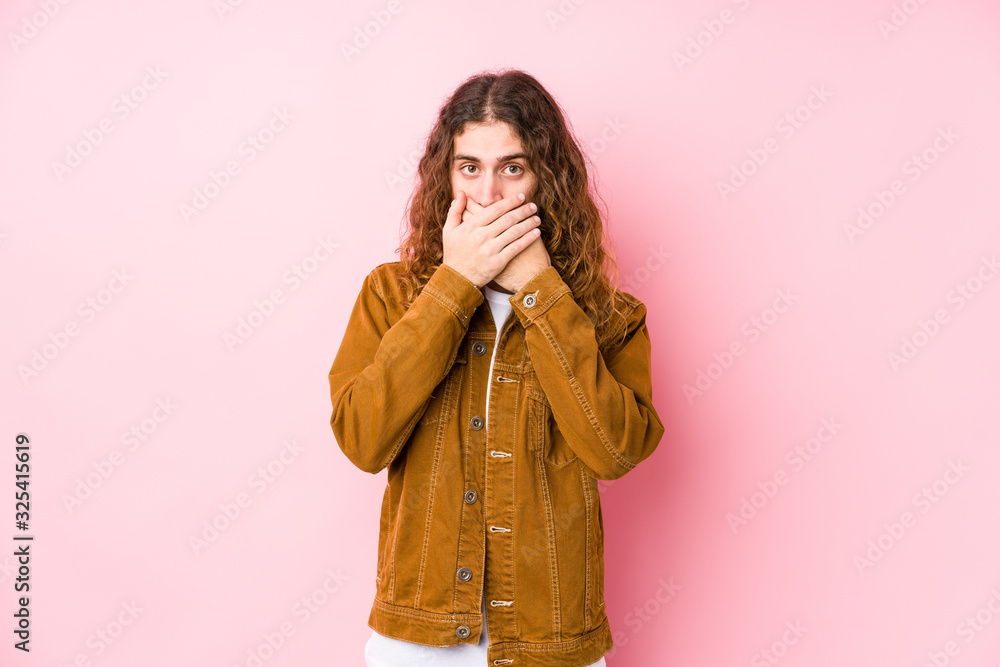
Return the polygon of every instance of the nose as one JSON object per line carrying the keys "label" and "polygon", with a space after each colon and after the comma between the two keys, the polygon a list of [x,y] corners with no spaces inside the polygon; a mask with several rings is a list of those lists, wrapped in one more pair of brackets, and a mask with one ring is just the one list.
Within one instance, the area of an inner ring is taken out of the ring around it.
{"label": "nose", "polygon": [[503,198],[500,177],[488,174],[483,176],[478,186],[475,196],[476,200],[483,206],[488,206]]}

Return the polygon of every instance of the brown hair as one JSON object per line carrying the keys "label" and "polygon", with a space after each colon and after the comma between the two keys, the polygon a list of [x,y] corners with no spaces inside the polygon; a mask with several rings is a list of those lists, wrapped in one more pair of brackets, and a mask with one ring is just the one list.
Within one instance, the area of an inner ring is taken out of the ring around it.
{"label": "brown hair", "polygon": [[615,336],[623,334],[627,300],[604,272],[607,265],[618,279],[617,262],[605,249],[604,225],[591,193],[584,155],[566,125],[560,106],[535,78],[520,70],[479,73],[463,82],[441,108],[417,170],[418,183],[408,202],[409,233],[396,250],[400,253],[402,285],[407,309],[443,259],[442,229],[453,194],[450,176],[455,135],[463,133],[466,123],[507,122],[525,149],[529,169],[537,176],[537,189],[533,200],[539,207],[541,237],[551,261],[594,326],[596,339],[602,353]]}

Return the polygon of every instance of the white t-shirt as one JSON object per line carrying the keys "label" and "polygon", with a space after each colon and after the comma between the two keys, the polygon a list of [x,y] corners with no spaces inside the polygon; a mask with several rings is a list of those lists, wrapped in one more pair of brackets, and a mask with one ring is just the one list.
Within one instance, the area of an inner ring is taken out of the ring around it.
{"label": "white t-shirt", "polygon": [[[365,647],[365,658],[367,667],[486,667],[488,640],[486,617],[485,594],[482,594],[483,626],[478,645],[467,643],[445,647],[431,647],[384,636],[374,631]],[[498,328],[491,358],[487,395],[486,428],[489,429],[489,400],[496,349],[503,326],[513,309],[509,301],[510,294],[499,292],[483,285],[482,291]],[[606,663],[603,657],[588,667],[605,667]]]}

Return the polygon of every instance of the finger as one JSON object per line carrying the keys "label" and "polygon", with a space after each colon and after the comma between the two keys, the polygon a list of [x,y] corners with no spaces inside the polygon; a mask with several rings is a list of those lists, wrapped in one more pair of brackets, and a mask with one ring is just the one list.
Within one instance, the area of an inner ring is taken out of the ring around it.
{"label": "finger", "polygon": [[474,216],[478,216],[480,214],[484,207],[474,200],[467,197],[467,202],[462,218],[463,222],[469,222],[473,221]]}
{"label": "finger", "polygon": [[504,247],[498,254],[498,255],[504,263],[508,263],[525,249],[532,243],[540,238],[540,231],[537,227],[525,233],[521,236]]}
{"label": "finger", "polygon": [[512,244],[521,239],[527,238],[529,243],[538,237],[538,234],[533,234],[536,230],[540,230],[540,220],[539,216],[534,216],[511,226],[496,236],[496,240],[499,242],[498,247],[503,248]]}
{"label": "finger", "polygon": [[[491,230],[497,236],[520,223],[541,217],[536,215],[537,211],[531,208],[535,205],[529,202],[502,215],[492,223]],[[524,232],[519,230],[518,235]]]}
{"label": "finger", "polygon": [[460,212],[464,210],[465,204],[462,200],[466,197],[464,192],[459,191],[456,195],[455,199],[453,199],[449,207],[444,226],[445,229],[450,229],[458,225],[461,219],[461,214]]}
{"label": "finger", "polygon": [[484,209],[489,215],[489,220],[495,220],[525,202],[525,196],[522,192],[500,200],[488,206]]}

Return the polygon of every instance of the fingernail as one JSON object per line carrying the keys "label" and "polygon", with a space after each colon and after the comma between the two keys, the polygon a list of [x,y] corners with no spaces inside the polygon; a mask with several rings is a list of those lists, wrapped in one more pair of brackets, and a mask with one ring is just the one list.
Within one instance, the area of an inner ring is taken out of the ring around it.
{"label": "fingernail", "polygon": [[519,196],[519,200],[524,201],[525,197],[525,194],[523,193],[519,193],[518,198]]}

